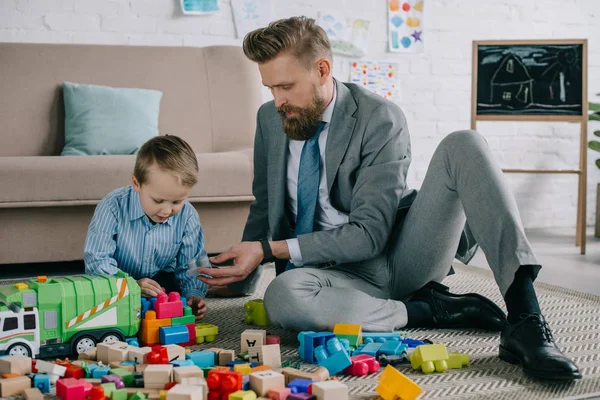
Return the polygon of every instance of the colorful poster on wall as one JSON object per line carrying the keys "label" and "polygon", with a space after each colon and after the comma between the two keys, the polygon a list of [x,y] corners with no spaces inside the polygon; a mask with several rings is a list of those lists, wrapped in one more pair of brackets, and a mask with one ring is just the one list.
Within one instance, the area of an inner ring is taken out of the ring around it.
{"label": "colorful poster on wall", "polygon": [[205,15],[214,13],[220,11],[216,0],[180,0],[181,7],[183,14],[188,15]]}
{"label": "colorful poster on wall", "polygon": [[238,38],[242,38],[248,33],[256,29],[264,27],[274,20],[274,18],[271,0],[231,0],[237,35]]}
{"label": "colorful poster on wall", "polygon": [[370,21],[363,19],[346,17],[342,14],[334,12],[321,12],[319,18],[318,23],[326,32],[331,44],[333,53],[346,56],[357,57],[362,57],[367,53],[368,47],[368,33]]}
{"label": "colorful poster on wall", "polygon": [[391,101],[400,101],[398,67],[397,63],[368,61],[353,61],[350,67],[351,71],[350,82],[360,85],[373,92]]}
{"label": "colorful poster on wall", "polygon": [[423,15],[424,0],[388,0],[388,29],[389,33],[388,40],[390,52],[419,52],[423,51]]}

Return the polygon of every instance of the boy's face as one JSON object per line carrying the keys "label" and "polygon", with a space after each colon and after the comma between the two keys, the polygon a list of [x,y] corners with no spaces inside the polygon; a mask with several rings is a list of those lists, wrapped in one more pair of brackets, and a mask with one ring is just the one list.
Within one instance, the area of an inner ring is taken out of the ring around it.
{"label": "boy's face", "polygon": [[147,182],[141,186],[135,176],[132,177],[134,190],[139,193],[142,207],[144,211],[151,220],[158,223],[164,223],[170,217],[180,212],[189,194],[191,188],[181,184],[176,176],[159,168],[155,163],[147,170]]}

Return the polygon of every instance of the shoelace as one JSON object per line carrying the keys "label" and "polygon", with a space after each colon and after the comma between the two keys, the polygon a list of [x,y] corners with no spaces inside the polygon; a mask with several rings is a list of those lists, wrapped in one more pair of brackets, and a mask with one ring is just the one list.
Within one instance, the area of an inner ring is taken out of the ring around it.
{"label": "shoelace", "polygon": [[543,316],[538,314],[521,314],[520,318],[526,321],[525,324],[529,321],[526,320],[531,320],[531,324],[535,326],[535,328],[541,335],[544,341],[548,343],[554,343],[553,335],[548,324]]}

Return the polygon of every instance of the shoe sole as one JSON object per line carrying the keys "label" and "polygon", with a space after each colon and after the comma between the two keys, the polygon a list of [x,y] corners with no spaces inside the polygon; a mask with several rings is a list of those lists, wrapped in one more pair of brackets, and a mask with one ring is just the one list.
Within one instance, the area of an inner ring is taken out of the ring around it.
{"label": "shoe sole", "polygon": [[513,353],[506,349],[501,346],[499,348],[499,358],[504,361],[511,364],[516,365],[521,365],[525,373],[530,376],[535,378],[548,380],[565,381],[571,381],[577,379],[581,379],[582,377],[581,373],[575,373],[569,374],[563,373],[555,375],[552,375],[552,373],[542,371],[538,371],[527,368],[519,357]]}

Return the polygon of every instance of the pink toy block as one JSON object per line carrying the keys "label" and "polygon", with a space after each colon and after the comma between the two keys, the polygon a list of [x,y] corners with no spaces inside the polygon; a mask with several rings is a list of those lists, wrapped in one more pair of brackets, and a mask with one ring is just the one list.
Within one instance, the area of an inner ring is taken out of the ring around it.
{"label": "pink toy block", "polygon": [[63,400],[85,400],[91,390],[93,385],[85,380],[81,380],[73,378],[65,378],[59,379],[56,383],[56,395]]}
{"label": "pink toy block", "polygon": [[267,345],[274,344],[280,344],[280,337],[276,335],[268,335],[266,338],[266,343]]}
{"label": "pink toy block", "polygon": [[155,303],[154,307],[156,314],[157,319],[161,319],[179,317],[183,316],[183,305],[178,292],[172,292],[167,295],[163,293],[159,294]]}
{"label": "pink toy block", "polygon": [[357,376],[362,376],[366,375],[370,373],[375,373],[379,371],[380,364],[375,357],[365,354],[361,354],[354,356],[350,357],[352,364],[343,371],[346,374]]}
{"label": "pink toy block", "polygon": [[286,400],[291,394],[291,389],[287,388],[279,388],[277,389],[273,389],[269,390],[267,395],[270,400]]}

